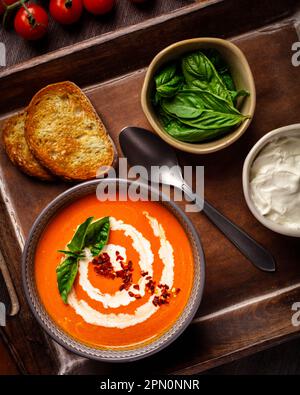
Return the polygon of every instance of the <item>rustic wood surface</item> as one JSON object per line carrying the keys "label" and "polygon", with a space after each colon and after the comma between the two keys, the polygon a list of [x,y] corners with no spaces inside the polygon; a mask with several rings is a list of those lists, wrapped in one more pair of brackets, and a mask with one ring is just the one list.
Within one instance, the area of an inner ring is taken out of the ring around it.
{"label": "rustic wood surface", "polygon": [[[241,186],[241,172],[243,160],[251,147],[258,138],[273,128],[298,121],[298,107],[300,93],[292,88],[300,83],[299,71],[291,65],[290,45],[298,39],[293,21],[285,20],[254,32],[242,35],[234,40],[246,54],[256,79],[258,101],[255,119],[246,134],[234,145],[215,156],[197,156],[178,153],[182,164],[205,164],[206,178],[206,197],[222,211],[273,252],[278,263],[278,273],[268,274],[257,271],[205,218],[198,214],[191,216],[201,235],[207,258],[207,280],[204,298],[196,319],[181,338],[160,354],[135,364],[118,366],[85,361],[76,372],[113,373],[132,371],[142,372],[148,369],[162,373],[176,372],[186,374],[199,372],[298,336],[299,330],[291,325],[291,304],[300,300],[299,248],[295,240],[277,235],[264,228],[250,214],[244,201]],[[3,222],[1,239],[20,296],[22,308],[20,317],[12,319],[5,331],[7,342],[13,342],[15,355],[22,361],[24,370],[35,372],[53,371],[56,364],[50,345],[45,345],[42,334],[29,313],[20,288],[20,252],[9,228]],[[118,132],[127,124],[149,127],[140,109],[139,96],[145,70],[140,70],[113,80],[86,87],[86,91],[118,146]],[[3,152],[0,152],[0,162],[1,174],[7,194],[11,200],[21,233],[26,236],[35,217],[50,200],[68,186],[64,184],[50,186],[30,179],[19,173],[9,162]],[[163,20],[164,37],[160,34],[160,42],[154,41],[144,62],[160,47],[174,39],[174,28],[177,23],[175,40],[186,37],[186,27],[190,18],[199,23],[190,25],[189,34],[193,36],[202,35],[202,19],[209,21],[209,12],[195,7],[195,11],[176,20]],[[26,104],[28,92],[20,98],[19,91],[11,89],[9,82],[22,71],[18,70],[0,76],[0,89],[10,95],[10,101],[3,103],[4,110],[11,110],[14,102],[17,106]],[[267,23],[283,15],[287,16],[290,10],[286,8],[287,1],[274,1],[271,9],[266,1],[252,2],[253,9],[259,8]],[[70,69],[60,69],[62,60],[53,58],[51,62],[37,65],[39,76],[46,75],[48,69],[68,79]],[[32,87],[33,76],[28,67],[25,81],[29,90],[43,83],[43,77]],[[75,75],[83,87],[88,80],[88,72],[84,70],[80,76],[76,69],[76,64],[72,63],[75,68]],[[256,22],[250,9],[245,18],[245,26],[257,27]],[[153,27],[146,26],[143,32],[130,33],[132,38],[145,34],[144,41],[150,40],[147,33]],[[105,66],[100,63],[94,66],[93,74],[89,73],[90,79]],[[64,56],[65,65],[71,59],[79,59],[75,52]],[[105,43],[106,52],[117,42],[126,42],[120,35],[113,44]],[[218,16],[222,21],[222,12],[214,6],[214,22]],[[244,15],[244,1],[240,0],[240,15]],[[43,362],[37,357],[32,366],[34,355],[41,356],[43,352]],[[23,335],[29,341],[24,345],[20,343]],[[97,43],[97,49],[101,48],[102,43]],[[270,84],[269,76],[275,82]],[[136,55],[144,53],[141,49]],[[20,321],[25,324],[20,327]]]}
{"label": "rustic wood surface", "polygon": [[294,0],[273,0],[271,8],[269,0],[253,1],[249,4],[249,0],[218,0],[207,4],[200,2],[158,17],[127,28],[120,29],[110,34],[103,35],[32,59],[24,63],[0,70],[1,88],[5,93],[5,101],[1,101],[1,112],[15,111],[19,107],[25,107],[35,92],[47,84],[68,78],[82,87],[100,83],[147,66],[156,54],[166,46],[180,40],[196,37],[207,36],[230,37],[253,30],[290,15],[298,2]]}
{"label": "rustic wood surface", "polygon": [[[49,20],[49,30],[47,35],[41,40],[37,42],[28,42],[17,36],[11,26],[6,30],[1,28],[0,33],[0,42],[6,43],[7,53],[7,66],[9,66],[23,62],[27,60],[76,43],[117,30],[124,27],[137,24],[142,21],[148,19],[153,18],[192,3],[194,0],[152,0],[145,4],[136,5],[127,0],[116,0],[116,5],[113,11],[107,16],[97,17],[85,12],[79,22],[71,26],[63,26],[54,21],[50,15]],[[48,9],[49,0],[41,0],[41,3]]]}
{"label": "rustic wood surface", "polygon": [[0,375],[14,375],[19,373],[17,367],[17,366],[10,353],[7,347],[1,338],[0,339]]}
{"label": "rustic wood surface", "polygon": [[207,373],[211,375],[266,375],[300,375],[300,340],[295,340],[287,343],[253,355],[235,362],[230,363],[211,370]]}
{"label": "rustic wood surface", "polygon": [[[250,356],[207,371],[203,374],[216,375],[255,375],[259,374],[278,375],[300,375],[300,340],[295,340]],[[17,375],[19,372],[16,364],[5,345],[0,338],[0,375]]]}

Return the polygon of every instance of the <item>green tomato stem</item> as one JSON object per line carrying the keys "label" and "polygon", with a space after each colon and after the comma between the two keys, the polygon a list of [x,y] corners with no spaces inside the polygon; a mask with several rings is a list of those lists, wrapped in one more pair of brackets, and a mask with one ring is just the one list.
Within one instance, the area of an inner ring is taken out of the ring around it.
{"label": "green tomato stem", "polygon": [[14,10],[21,7],[21,6],[25,6],[25,3],[29,0],[20,0],[10,5],[7,5],[5,2],[5,0],[2,0],[2,3],[5,9],[5,12],[3,16],[3,20],[2,23],[4,28],[8,27],[7,26],[7,19],[9,14]]}
{"label": "green tomato stem", "polygon": [[69,9],[72,7],[72,0],[66,0],[65,3],[66,8]]}

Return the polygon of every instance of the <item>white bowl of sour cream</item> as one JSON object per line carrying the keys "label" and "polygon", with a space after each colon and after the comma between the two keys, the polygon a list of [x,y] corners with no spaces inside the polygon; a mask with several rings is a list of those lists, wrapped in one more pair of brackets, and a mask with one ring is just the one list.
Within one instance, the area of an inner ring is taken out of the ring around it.
{"label": "white bowl of sour cream", "polygon": [[262,137],[253,147],[246,158],[243,169],[243,185],[244,195],[248,206],[253,215],[266,227],[278,233],[290,236],[300,237],[300,123],[273,130]]}

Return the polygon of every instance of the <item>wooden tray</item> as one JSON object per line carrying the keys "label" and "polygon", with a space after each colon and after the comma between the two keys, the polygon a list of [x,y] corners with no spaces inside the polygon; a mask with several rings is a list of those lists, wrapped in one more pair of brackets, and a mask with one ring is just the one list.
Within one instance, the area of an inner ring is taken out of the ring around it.
{"label": "wooden tray", "polygon": [[[48,33],[43,39],[36,42],[32,42],[24,40],[17,36],[13,28],[5,29],[0,29],[0,42],[5,43],[7,51],[7,66],[11,66],[28,60],[32,58],[76,43],[126,27],[137,24],[147,19],[155,18],[160,15],[166,14],[189,4],[196,0],[152,0],[144,4],[134,4],[129,0],[116,0],[116,5],[112,12],[106,15],[97,17],[85,11],[78,23],[70,25],[62,25],[56,22],[50,16],[49,20]],[[39,0],[48,10],[49,4],[49,0]],[[199,0],[203,2],[208,0]]]}
{"label": "wooden tray", "polygon": [[201,36],[216,36],[230,38],[244,51],[254,74],[257,91],[257,109],[252,125],[240,140],[224,151],[206,157],[179,153],[181,164],[205,165],[206,198],[272,252],[278,262],[278,271],[274,274],[263,273],[254,268],[201,214],[190,215],[202,238],[207,260],[207,277],[204,298],[196,318],[184,334],[172,345],[158,355],[137,363],[122,365],[112,365],[85,360],[72,355],[53,343],[41,330],[30,314],[22,293],[20,275],[20,252],[33,220],[45,205],[56,195],[70,186],[65,184],[49,185],[35,181],[18,172],[11,164],[1,148],[0,165],[2,208],[0,234],[1,248],[10,268],[21,303],[21,310],[18,316],[9,320],[8,325],[2,332],[22,370],[31,373],[138,373],[149,372],[190,374],[199,372],[298,336],[299,329],[291,325],[292,304],[300,300],[300,252],[298,240],[278,235],[261,226],[250,213],[243,198],[241,176],[243,162],[249,150],[260,137],[272,129],[299,121],[300,76],[299,69],[291,65],[291,45],[299,39],[297,33],[297,0],[274,0],[271,7],[268,0],[212,1],[207,5],[195,4],[156,19],[46,55],[3,71],[0,75],[0,90],[2,94],[1,113],[3,118],[27,104],[33,94],[47,83],[68,79],[73,80],[83,88],[102,117],[118,148],[118,133],[126,124],[149,127],[141,109],[139,97],[146,66],[157,52],[169,44],[182,39]]}

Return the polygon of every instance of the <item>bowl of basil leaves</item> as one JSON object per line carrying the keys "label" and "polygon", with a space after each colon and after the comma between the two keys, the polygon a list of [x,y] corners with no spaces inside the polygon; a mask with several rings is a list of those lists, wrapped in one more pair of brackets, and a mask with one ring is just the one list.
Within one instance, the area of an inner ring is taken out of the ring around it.
{"label": "bowl of basil leaves", "polygon": [[248,128],[254,115],[256,100],[256,94],[254,81],[250,67],[245,56],[237,46],[226,40],[214,38],[196,38],[175,43],[161,51],[153,60],[148,68],[142,90],[141,101],[143,110],[149,122],[158,135],[168,143],[178,149],[188,152],[202,154],[218,151],[228,146],[238,139]]}

